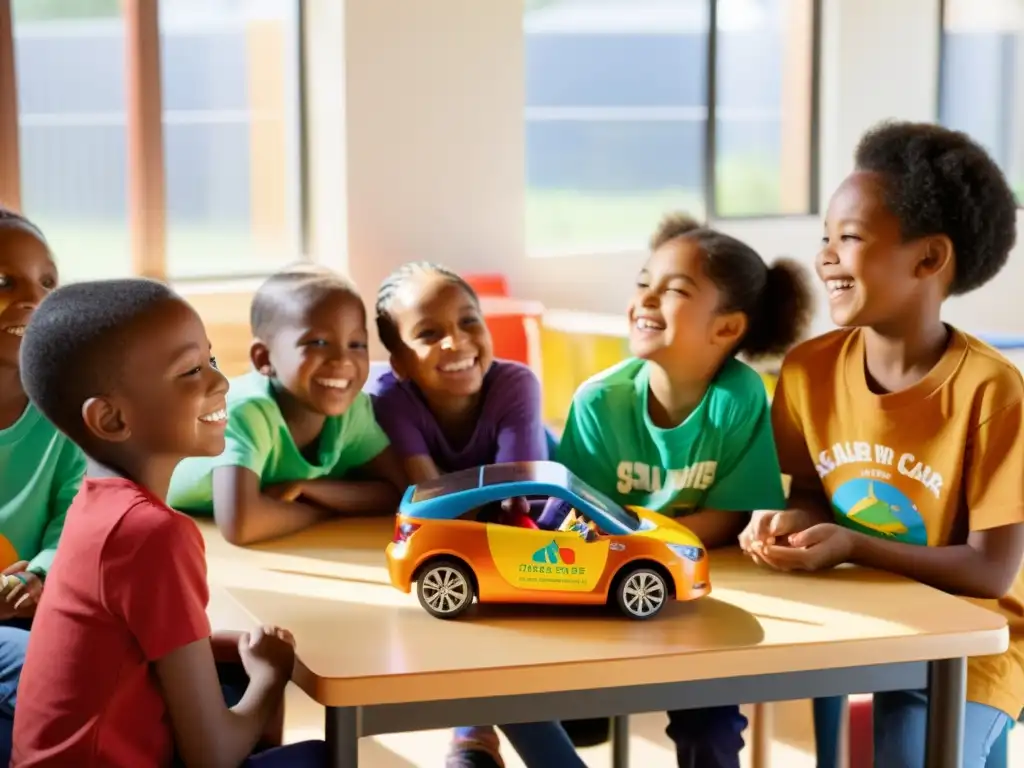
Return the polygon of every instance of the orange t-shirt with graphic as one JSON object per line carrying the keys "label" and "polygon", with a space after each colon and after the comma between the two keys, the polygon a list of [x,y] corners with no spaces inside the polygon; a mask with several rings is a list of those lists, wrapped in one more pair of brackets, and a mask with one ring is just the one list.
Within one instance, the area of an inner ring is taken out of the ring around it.
{"label": "orange t-shirt with graphic", "polygon": [[[822,485],[839,523],[867,534],[924,546],[944,546],[965,543],[968,533],[1024,522],[1024,381],[1019,370],[990,346],[954,329],[949,347],[932,371],[909,389],[880,396],[870,391],[865,374],[863,333],[858,329],[842,329],[796,346],[784,361],[773,403],[773,425],[782,472],[792,477],[793,487]],[[1024,706],[1024,584],[1020,573],[1007,595],[1000,599],[971,601],[1006,615],[1010,630],[1010,649],[1005,654],[969,659],[967,700],[995,707],[1016,719]]]}

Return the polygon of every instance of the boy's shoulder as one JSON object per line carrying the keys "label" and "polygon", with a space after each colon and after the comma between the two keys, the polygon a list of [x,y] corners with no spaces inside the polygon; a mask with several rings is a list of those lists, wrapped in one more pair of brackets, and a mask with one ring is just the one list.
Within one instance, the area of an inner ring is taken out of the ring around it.
{"label": "boy's shoulder", "polygon": [[840,328],[806,340],[796,345],[786,354],[782,364],[782,369],[787,371],[806,370],[812,368],[819,368],[837,360],[843,355],[844,350],[850,342],[860,331],[855,328]]}
{"label": "boy's shoulder", "polygon": [[953,329],[962,340],[965,349],[961,363],[955,376],[954,385],[966,393],[973,393],[974,400],[978,405],[979,416],[982,421],[993,413],[1024,400],[1024,377],[1018,367],[991,345],[969,334]]}
{"label": "boy's shoulder", "polygon": [[269,379],[258,372],[254,371],[231,379],[227,397],[228,424],[230,429],[232,422],[242,422],[249,423],[255,420],[276,421],[282,419],[279,407],[270,389]]}

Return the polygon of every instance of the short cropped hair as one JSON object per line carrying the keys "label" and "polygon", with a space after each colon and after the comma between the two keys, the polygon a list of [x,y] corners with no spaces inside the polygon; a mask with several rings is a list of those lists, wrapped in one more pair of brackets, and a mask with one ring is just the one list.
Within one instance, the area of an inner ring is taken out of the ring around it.
{"label": "short cropped hair", "polygon": [[415,276],[432,274],[460,287],[469,296],[473,303],[479,305],[478,295],[469,283],[456,272],[442,265],[426,261],[417,261],[404,264],[391,273],[379,287],[376,300],[376,322],[380,341],[389,352],[394,353],[400,344],[400,340],[392,309],[395,296],[402,285]]}
{"label": "short cropped hair", "polygon": [[159,305],[179,298],[166,284],[150,279],[131,278],[73,283],[57,288],[42,301],[30,318],[20,347],[20,374],[24,389],[37,408],[59,429],[78,443],[84,436],[82,406],[90,398],[106,392],[122,371],[124,363],[120,338],[140,317]]}
{"label": "short cropped hair", "polygon": [[951,240],[955,254],[955,274],[949,290],[952,295],[964,294],[982,286],[1003,268],[1016,240],[1017,201],[1003,173],[985,149],[964,133],[930,123],[886,122],[869,131],[861,140],[855,152],[855,163],[859,170],[876,173],[882,177],[887,207],[899,218],[904,241],[943,233]]}
{"label": "short cropped hair", "polygon": [[656,250],[666,243],[679,239],[691,240],[702,252],[704,272],[721,293],[720,312],[742,312],[748,319],[748,329],[735,350],[751,359],[782,355],[806,334],[813,316],[814,302],[807,270],[798,262],[782,257],[769,266],[754,249],[736,238],[704,225],[684,213],[670,213],[663,218],[650,241],[651,250]]}
{"label": "short cropped hair", "polygon": [[362,299],[354,283],[340,274],[323,266],[306,262],[301,262],[288,266],[267,278],[254,294],[250,310],[250,322],[252,335],[256,338],[267,339],[279,330],[297,312],[305,311],[332,293],[341,293],[350,296],[362,305]]}
{"label": "short cropped hair", "polygon": [[0,228],[12,228],[23,229],[31,234],[44,244],[49,245],[40,228],[24,215],[4,206],[0,205]]}

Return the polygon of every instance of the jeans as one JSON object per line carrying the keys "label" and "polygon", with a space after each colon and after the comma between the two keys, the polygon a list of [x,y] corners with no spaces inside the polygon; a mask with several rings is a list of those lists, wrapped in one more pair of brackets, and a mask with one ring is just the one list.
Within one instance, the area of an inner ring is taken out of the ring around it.
{"label": "jeans", "polygon": [[328,758],[326,745],[324,741],[311,740],[274,748],[252,755],[242,764],[242,768],[328,768]]}
{"label": "jeans", "polygon": [[747,718],[742,715],[738,704],[707,708],[672,711],[668,712],[669,724],[665,732],[676,746],[678,768],[740,768],[739,755],[744,745],[742,734],[748,724]]}
{"label": "jeans", "polygon": [[[875,694],[873,706],[875,763],[876,768],[922,768],[924,764],[925,740],[927,716],[927,692],[910,690]],[[983,768],[993,744],[1012,719],[1006,713],[983,704],[967,701],[965,714],[963,768]]]}
{"label": "jeans", "polygon": [[14,712],[17,690],[30,632],[17,626],[2,624],[0,628],[0,765],[7,765],[10,761]]}
{"label": "jeans", "polygon": [[[536,722],[511,724],[499,726],[520,757],[527,768],[586,768],[564,729],[558,722]],[[473,737],[476,726],[455,728],[456,739]]]}

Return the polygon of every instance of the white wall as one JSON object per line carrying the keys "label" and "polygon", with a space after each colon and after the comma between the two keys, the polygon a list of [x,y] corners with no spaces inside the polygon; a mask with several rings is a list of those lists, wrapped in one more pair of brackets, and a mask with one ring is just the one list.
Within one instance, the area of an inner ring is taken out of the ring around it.
{"label": "white wall", "polygon": [[[422,258],[440,261],[460,271],[503,270],[517,295],[542,300],[548,307],[617,312],[624,308],[629,282],[645,257],[639,242],[637,252],[532,258],[524,252],[524,161],[522,9],[520,0],[346,0],[343,14],[334,0],[308,0],[310,53],[307,63],[310,103],[327,105],[310,109],[311,220],[316,257],[348,269],[370,303],[378,282],[405,260]],[[853,147],[864,130],[882,118],[936,119],[939,0],[824,0],[820,184],[825,199],[851,167]],[[1008,268],[980,293],[950,301],[948,319],[972,331],[1024,332],[1024,314],[1015,309],[1015,288],[1024,276],[1024,248],[1018,248]],[[812,263],[822,231],[818,217],[719,222],[722,228],[750,243],[768,258],[785,254]],[[830,326],[821,308],[816,326],[823,330]]]}

